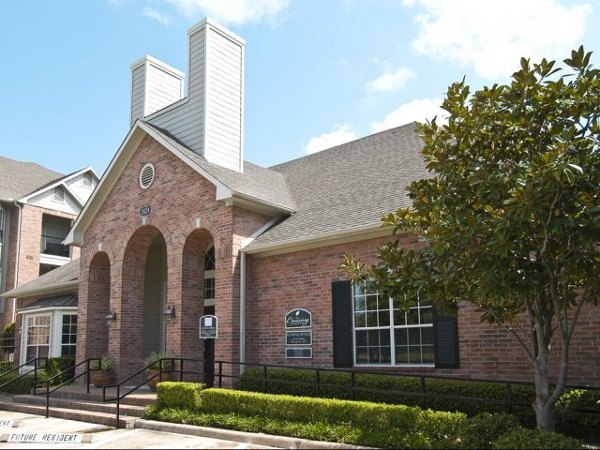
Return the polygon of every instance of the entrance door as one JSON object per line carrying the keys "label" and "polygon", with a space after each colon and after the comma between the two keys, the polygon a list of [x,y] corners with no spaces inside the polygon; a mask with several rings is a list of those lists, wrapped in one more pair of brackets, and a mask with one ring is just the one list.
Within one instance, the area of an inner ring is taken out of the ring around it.
{"label": "entrance door", "polygon": [[166,329],[164,319],[164,313],[166,305],[167,291],[167,274],[166,245],[162,236],[158,236],[149,249],[146,261],[145,270],[144,299],[144,330],[143,355],[144,359],[150,352],[164,352],[166,349]]}

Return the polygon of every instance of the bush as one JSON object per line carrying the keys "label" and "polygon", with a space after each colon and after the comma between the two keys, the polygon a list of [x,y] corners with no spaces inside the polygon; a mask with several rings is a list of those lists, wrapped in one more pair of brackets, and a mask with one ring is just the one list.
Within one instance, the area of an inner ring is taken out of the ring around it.
{"label": "bush", "polygon": [[[567,389],[561,396],[557,403],[556,418],[556,431],[570,436],[574,436],[600,444],[600,391],[596,390],[571,389]],[[594,411],[596,413],[590,412],[577,411],[577,409],[582,409]]]}
{"label": "bush", "polygon": [[492,448],[497,449],[504,449],[508,448],[515,449],[573,449],[582,447],[582,442],[577,439],[565,436],[561,434],[537,429],[527,429],[520,427],[502,436],[494,442]]}
{"label": "bush", "polygon": [[45,371],[47,378],[52,378],[63,372],[66,372],[57,378],[58,379],[53,380],[53,384],[59,384],[64,382],[68,382],[72,380],[74,376],[74,372],[75,358],[71,357],[57,357],[53,358],[49,358],[46,366]]}
{"label": "bush", "polygon": [[11,370],[14,368],[14,363],[10,361],[0,361],[0,374],[2,374]]}
{"label": "bush", "polygon": [[[202,390],[202,386],[192,383],[178,383],[167,382],[159,384],[158,402],[146,409],[145,418],[172,422],[282,435],[300,438],[386,448],[491,448],[491,442],[508,431],[518,426],[515,418],[507,414],[487,414],[469,418],[463,413],[440,412],[402,405],[390,405],[367,402],[254,393],[221,389],[210,389]],[[199,402],[189,400],[196,394],[199,398]]]}
{"label": "bush", "polygon": [[0,385],[3,385],[8,382],[14,380],[16,380],[7,385],[0,388],[0,391],[7,393],[16,394],[30,394],[33,387],[33,374],[28,374],[17,380],[20,375],[15,372],[3,376],[0,380]]}
{"label": "bush", "polygon": [[162,382],[157,384],[157,401],[156,403],[158,408],[169,408],[195,410],[198,408],[200,400],[200,392],[207,387],[203,383],[180,382],[168,382]]}

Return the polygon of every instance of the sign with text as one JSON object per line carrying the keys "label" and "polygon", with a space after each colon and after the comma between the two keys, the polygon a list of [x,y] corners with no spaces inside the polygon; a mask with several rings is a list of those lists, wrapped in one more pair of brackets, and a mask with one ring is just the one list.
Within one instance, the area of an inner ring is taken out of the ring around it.
{"label": "sign with text", "polygon": [[54,444],[77,443],[92,443],[92,435],[60,433],[12,433],[7,436],[6,442],[15,443],[50,443]]}
{"label": "sign with text", "polygon": [[306,331],[286,331],[286,345],[312,345],[312,333],[311,329]]}
{"label": "sign with text", "polygon": [[0,428],[12,428],[14,425],[14,421],[12,420],[0,420]]}
{"label": "sign with text", "polygon": [[285,328],[291,328],[312,327],[312,317],[310,312],[305,309],[301,308],[297,308],[288,312],[285,316]]}
{"label": "sign with text", "polygon": [[298,348],[287,347],[286,350],[286,358],[312,358],[312,347]]}
{"label": "sign with text", "polygon": [[200,318],[199,331],[200,329],[199,335],[200,339],[213,339],[217,338],[218,334],[218,318],[213,315],[205,315]]}

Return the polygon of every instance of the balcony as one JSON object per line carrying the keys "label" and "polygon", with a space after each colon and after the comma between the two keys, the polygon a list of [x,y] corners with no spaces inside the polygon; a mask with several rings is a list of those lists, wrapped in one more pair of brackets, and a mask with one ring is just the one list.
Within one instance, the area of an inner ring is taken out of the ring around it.
{"label": "balcony", "polygon": [[62,257],[70,257],[70,251],[69,247],[62,244],[64,238],[61,238],[52,236],[42,235],[41,244],[41,253],[47,255],[57,256]]}

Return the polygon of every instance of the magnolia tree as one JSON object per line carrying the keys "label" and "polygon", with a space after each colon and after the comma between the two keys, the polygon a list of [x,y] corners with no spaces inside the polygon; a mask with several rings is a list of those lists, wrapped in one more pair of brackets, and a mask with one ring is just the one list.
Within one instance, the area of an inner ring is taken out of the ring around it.
{"label": "magnolia tree", "polygon": [[[542,60],[538,65],[521,58],[520,70],[514,73],[510,84],[486,87],[472,94],[464,81],[453,83],[442,106],[449,114],[448,124],[439,124],[434,120],[416,126],[424,142],[422,153],[432,177],[412,183],[408,188],[413,207],[382,216],[384,224],[393,227],[394,235],[412,231],[429,243],[421,249],[404,249],[396,241],[379,247],[378,264],[367,268],[348,254],[341,266],[355,283],[370,279],[382,293],[405,301],[408,308],[418,294],[443,310],[456,310],[458,302],[471,302],[479,309],[482,320],[502,326],[511,332],[522,347],[533,370],[536,393],[534,405],[538,427],[553,431],[555,404],[566,385],[569,363],[569,346],[583,306],[598,303],[600,288],[600,71],[590,66],[590,55],[581,47],[564,60],[567,68],[557,68],[555,61]],[[560,342],[560,360],[557,379],[550,379],[550,348],[556,341]]]}

